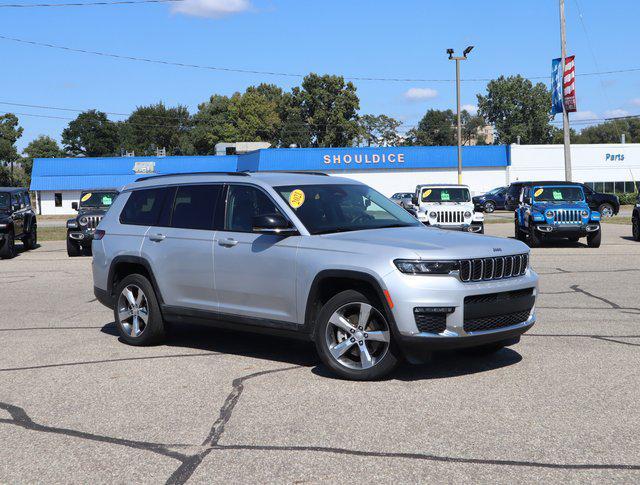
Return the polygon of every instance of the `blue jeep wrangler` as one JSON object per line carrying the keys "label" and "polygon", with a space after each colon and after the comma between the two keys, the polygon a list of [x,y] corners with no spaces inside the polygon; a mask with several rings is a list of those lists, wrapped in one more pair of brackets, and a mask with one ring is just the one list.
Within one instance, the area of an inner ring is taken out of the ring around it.
{"label": "blue jeep wrangler", "polygon": [[580,185],[531,184],[533,186],[523,188],[520,197],[520,203],[515,212],[515,235],[517,239],[528,242],[531,247],[540,247],[545,240],[563,238],[575,242],[586,235],[588,247],[598,248],[601,243],[600,213],[589,209],[583,189]]}

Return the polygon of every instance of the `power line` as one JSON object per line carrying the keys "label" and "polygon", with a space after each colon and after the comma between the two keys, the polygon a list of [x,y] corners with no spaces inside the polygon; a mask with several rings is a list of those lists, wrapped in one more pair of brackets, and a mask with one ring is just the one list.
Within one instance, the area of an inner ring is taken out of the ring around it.
{"label": "power line", "polygon": [[[232,68],[171,61],[103,52],[77,48],[48,43],[40,42],[0,35],[0,39],[13,42],[41,47],[110,58],[178,67],[247,74],[253,74],[282,77],[304,78],[307,74],[281,72],[275,71],[264,71],[249,69]],[[355,81],[404,82],[427,82],[432,83],[455,82],[455,79],[398,78],[355,76],[343,76],[344,80]],[[578,73],[577,76],[586,76],[625,73],[640,71],[640,67],[597,72]],[[490,82],[493,78],[464,78],[463,82]],[[536,76],[525,78],[531,80],[549,80],[551,76]]]}
{"label": "power line", "polygon": [[168,3],[182,2],[186,0],[120,0],[108,2],[104,1],[79,3],[50,3],[28,4],[0,4],[0,8],[38,8],[61,7],[75,7],[98,6],[134,5],[139,4]]}

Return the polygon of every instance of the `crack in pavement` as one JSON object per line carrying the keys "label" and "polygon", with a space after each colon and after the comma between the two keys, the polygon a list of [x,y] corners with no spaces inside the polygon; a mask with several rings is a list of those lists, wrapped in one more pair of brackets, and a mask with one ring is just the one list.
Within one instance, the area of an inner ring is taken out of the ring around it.
{"label": "crack in pavement", "polygon": [[571,274],[578,274],[607,273],[630,272],[636,272],[640,271],[640,268],[629,268],[613,270],[595,270],[591,271],[575,270],[567,270],[557,267],[559,268],[553,268],[557,271],[553,272],[537,272],[538,275],[548,275]]}
{"label": "crack in pavement", "polygon": [[26,331],[47,330],[74,330],[91,329],[95,330],[96,329],[100,329],[104,328],[104,324],[99,326],[89,326],[57,327],[34,327],[12,328],[0,328],[0,332],[17,331]]}
{"label": "crack in pavement", "polygon": [[630,346],[636,346],[640,347],[640,343],[625,342],[611,338],[604,337],[598,336],[593,336],[594,339],[608,342],[620,344]]}
{"label": "crack in pavement", "polygon": [[576,307],[562,306],[558,307],[554,306],[545,306],[537,305],[537,309],[561,309],[568,310],[566,309],[581,310],[603,310],[607,311],[616,310],[635,315],[640,313],[640,308],[636,307],[624,307],[604,297],[599,296],[595,294],[580,288],[580,285],[570,285],[570,292],[560,292],[540,293],[543,294],[562,294],[579,293],[602,302],[608,305],[607,307]]}

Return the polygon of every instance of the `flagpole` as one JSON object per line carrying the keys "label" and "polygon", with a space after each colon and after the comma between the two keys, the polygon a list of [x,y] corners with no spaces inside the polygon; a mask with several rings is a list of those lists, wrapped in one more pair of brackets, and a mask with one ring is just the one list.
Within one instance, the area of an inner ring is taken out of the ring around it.
{"label": "flagpole", "polygon": [[565,176],[566,181],[572,181],[571,153],[570,148],[570,127],[568,111],[564,102],[564,89],[565,73],[566,51],[566,34],[565,19],[564,0],[559,0],[560,4],[561,41],[561,77],[562,81],[561,86],[563,102],[563,108],[562,112],[563,118],[564,144]]}

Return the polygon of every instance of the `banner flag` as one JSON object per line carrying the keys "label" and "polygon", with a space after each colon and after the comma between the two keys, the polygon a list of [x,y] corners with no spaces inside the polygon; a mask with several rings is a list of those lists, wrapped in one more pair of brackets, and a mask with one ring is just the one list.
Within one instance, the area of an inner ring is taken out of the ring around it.
{"label": "banner flag", "polygon": [[568,113],[577,111],[577,107],[575,87],[575,56],[570,56],[565,59],[565,67],[564,76],[561,72],[561,58],[552,59],[552,106],[551,113],[554,117],[558,113],[562,113],[565,108]]}
{"label": "banner flag", "polygon": [[552,60],[552,105],[551,114],[554,116],[559,113],[563,113],[563,108],[562,91],[561,58],[557,58]]}
{"label": "banner flag", "polygon": [[576,94],[575,89],[575,56],[570,56],[565,59],[565,67],[563,87],[564,87],[564,107],[567,112],[576,112],[577,110]]}

